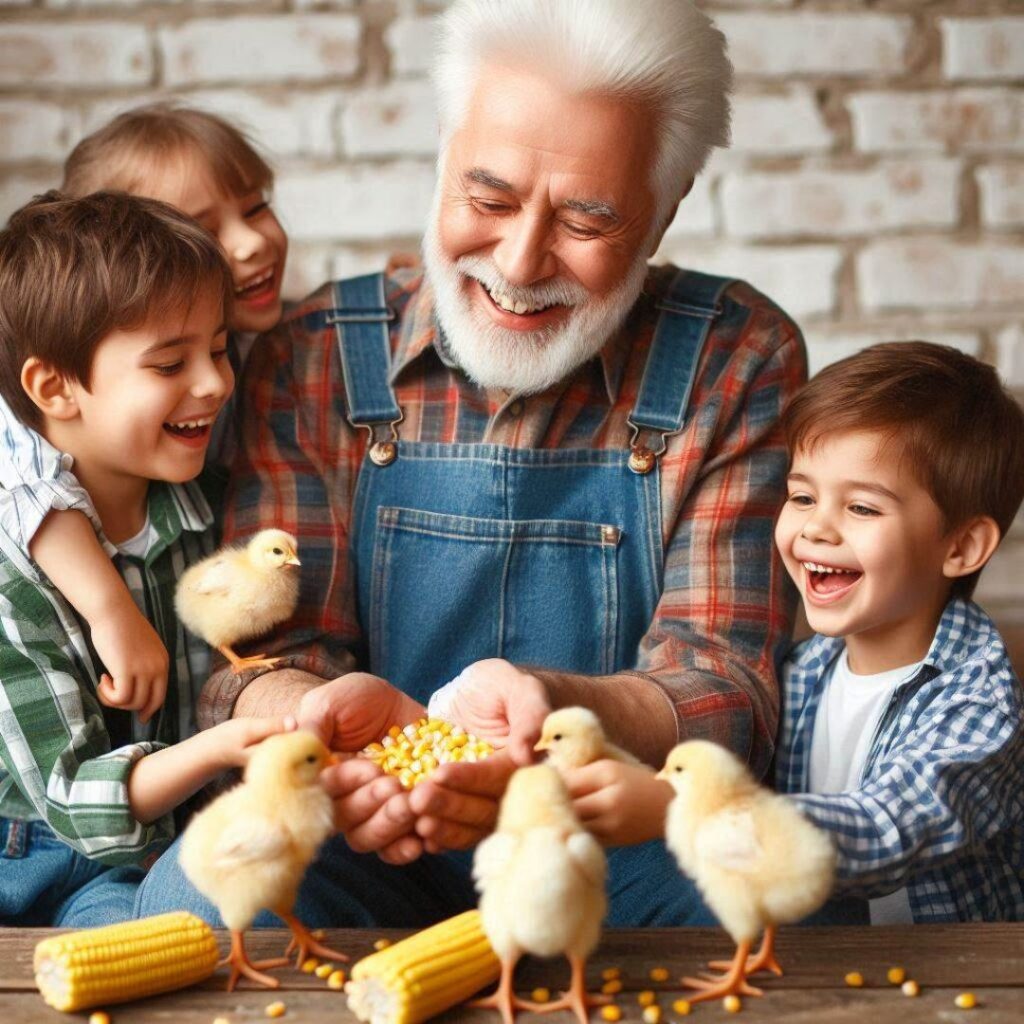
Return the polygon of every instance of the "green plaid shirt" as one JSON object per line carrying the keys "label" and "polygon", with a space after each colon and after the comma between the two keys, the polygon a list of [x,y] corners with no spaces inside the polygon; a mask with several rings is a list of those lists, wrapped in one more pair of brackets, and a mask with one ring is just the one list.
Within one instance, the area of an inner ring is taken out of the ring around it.
{"label": "green plaid shirt", "polygon": [[174,836],[173,815],[144,826],[131,815],[126,784],[133,764],[144,755],[195,733],[195,701],[208,673],[209,651],[204,642],[185,633],[174,612],[174,588],[184,569],[214,549],[213,514],[197,482],[179,486],[156,483],[150,487],[148,533],[143,558],[117,553],[113,560],[136,603],[156,629],[171,656],[168,689],[164,707],[144,726],[133,713],[100,706],[95,691],[104,669],[89,641],[88,629],[6,529],[9,494],[0,490],[0,817],[46,821],[59,838],[87,856],[111,864],[134,863],[162,850]]}

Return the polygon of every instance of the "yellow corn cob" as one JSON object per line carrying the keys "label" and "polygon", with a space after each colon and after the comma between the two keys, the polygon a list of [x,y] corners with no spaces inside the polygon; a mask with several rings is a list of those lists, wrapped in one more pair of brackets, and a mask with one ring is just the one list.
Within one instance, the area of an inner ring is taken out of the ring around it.
{"label": "yellow corn cob", "polygon": [[418,1024],[465,1000],[498,978],[502,966],[481,928],[479,911],[473,910],[438,924],[361,960],[354,965],[346,990],[349,1008],[360,1021],[376,1024]]}
{"label": "yellow corn cob", "polygon": [[187,986],[211,976],[220,958],[217,944],[209,925],[189,913],[181,911],[114,925],[65,934],[45,939],[36,945],[34,957],[35,981],[46,1002],[57,1010],[68,1012],[103,1004],[122,1002]]}

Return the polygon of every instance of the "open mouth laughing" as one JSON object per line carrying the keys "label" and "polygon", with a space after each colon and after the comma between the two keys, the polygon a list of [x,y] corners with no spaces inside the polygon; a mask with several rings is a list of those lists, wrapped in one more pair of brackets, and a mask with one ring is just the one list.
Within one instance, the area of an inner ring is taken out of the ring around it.
{"label": "open mouth laughing", "polygon": [[479,280],[473,279],[474,283],[491,308],[496,319],[504,324],[521,329],[536,329],[545,326],[559,318],[569,307],[558,302],[528,302],[511,296],[497,289],[491,290]]}
{"label": "open mouth laughing", "polygon": [[209,437],[214,419],[211,415],[193,420],[181,421],[175,423],[167,422],[163,424],[163,430],[176,439],[192,446],[198,446],[206,443]]}
{"label": "open mouth laughing", "polygon": [[235,297],[246,304],[257,304],[268,301],[276,296],[276,265],[272,265],[249,277],[245,283],[235,288]]}
{"label": "open mouth laughing", "polygon": [[853,588],[863,575],[861,571],[844,567],[826,565],[821,563],[805,561],[801,563],[807,577],[807,588],[810,596],[817,599],[818,603],[829,603],[839,600]]}

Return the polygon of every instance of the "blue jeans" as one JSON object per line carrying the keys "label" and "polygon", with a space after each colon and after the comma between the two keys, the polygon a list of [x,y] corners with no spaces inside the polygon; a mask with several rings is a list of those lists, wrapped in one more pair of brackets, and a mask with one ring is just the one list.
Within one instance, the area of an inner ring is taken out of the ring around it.
{"label": "blue jeans", "polygon": [[0,925],[7,926],[84,928],[119,922],[132,918],[137,890],[144,876],[142,868],[108,866],[88,858],[61,841],[43,821],[30,822],[0,818]]}
{"label": "blue jeans", "polygon": [[[470,877],[471,851],[436,856],[425,856],[403,868],[386,864],[374,854],[355,854],[339,836],[328,841],[303,879],[295,914],[310,927],[425,927],[477,905]],[[609,912],[606,924],[612,927],[713,924],[714,920],[704,907],[694,886],[680,874],[674,860],[659,840],[640,845],[609,850]],[[215,907],[188,882],[177,862],[178,841],[154,865],[140,888],[135,910],[138,917],[179,909],[188,910],[217,927],[224,926]],[[262,912],[253,923],[255,927],[281,927],[281,922],[269,912]]]}

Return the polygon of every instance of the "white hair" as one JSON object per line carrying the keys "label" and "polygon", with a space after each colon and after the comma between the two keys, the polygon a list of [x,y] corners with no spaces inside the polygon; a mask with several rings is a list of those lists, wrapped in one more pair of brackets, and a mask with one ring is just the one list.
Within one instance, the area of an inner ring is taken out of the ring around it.
{"label": "white hair", "polygon": [[488,62],[535,70],[538,74],[556,79],[571,91],[622,98],[643,103],[654,112],[660,142],[651,181],[660,219],[678,202],[687,183],[702,170],[713,147],[729,145],[729,95],[733,77],[723,34],[688,0],[455,0],[441,18],[433,75],[438,94],[442,150],[462,122],[480,70]]}

